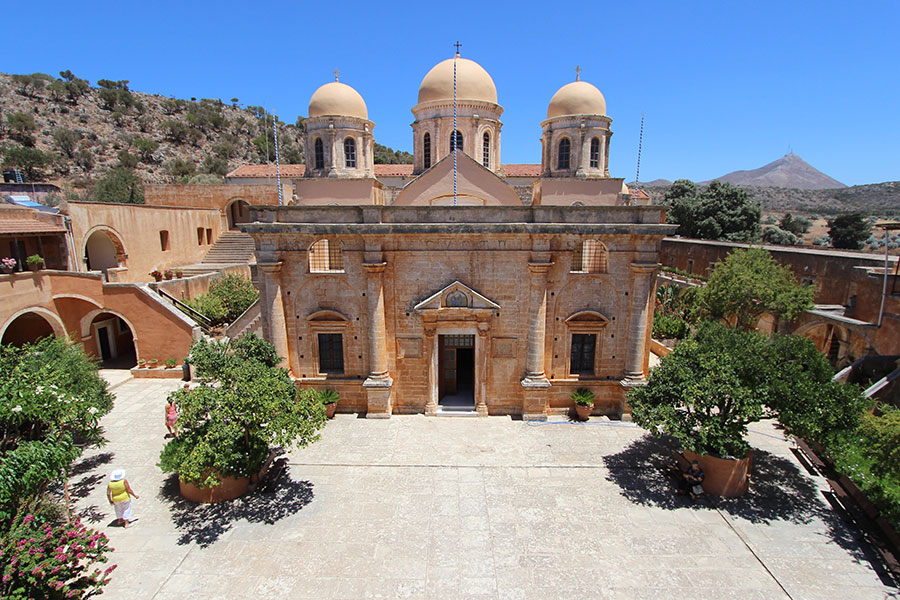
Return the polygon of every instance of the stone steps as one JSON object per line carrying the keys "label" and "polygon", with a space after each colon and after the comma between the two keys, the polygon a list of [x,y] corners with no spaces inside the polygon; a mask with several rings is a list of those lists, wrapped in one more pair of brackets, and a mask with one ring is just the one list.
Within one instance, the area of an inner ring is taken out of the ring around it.
{"label": "stone steps", "polygon": [[204,257],[200,264],[246,264],[252,261],[254,257],[255,245],[252,237],[248,234],[241,232],[224,232],[217,240]]}

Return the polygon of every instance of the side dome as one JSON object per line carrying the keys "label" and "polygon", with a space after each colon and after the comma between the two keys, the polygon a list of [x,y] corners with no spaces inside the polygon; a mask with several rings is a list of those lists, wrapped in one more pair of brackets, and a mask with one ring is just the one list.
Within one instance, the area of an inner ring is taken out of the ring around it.
{"label": "side dome", "polygon": [[335,81],[326,84],[318,88],[311,97],[308,113],[308,117],[329,116],[347,116],[368,119],[367,107],[361,95],[354,89],[346,84]]}
{"label": "side dome", "polygon": [[606,103],[603,94],[593,85],[584,81],[576,81],[565,85],[556,92],[549,103],[547,114],[547,119],[567,115],[606,115]]}
{"label": "side dome", "polygon": [[[457,64],[457,99],[484,101],[497,104],[497,93],[495,85],[491,77],[483,67],[474,61],[463,58],[456,58]],[[420,85],[418,95],[418,103],[441,100],[453,99],[453,65],[454,59],[447,59],[434,66],[425,76]]]}

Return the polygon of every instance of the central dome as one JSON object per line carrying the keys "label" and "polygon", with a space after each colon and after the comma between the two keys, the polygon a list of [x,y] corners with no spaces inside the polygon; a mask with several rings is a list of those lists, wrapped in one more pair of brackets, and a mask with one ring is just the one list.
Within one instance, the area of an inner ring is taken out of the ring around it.
{"label": "central dome", "polygon": [[[495,85],[491,77],[484,68],[472,60],[457,57],[457,99],[483,101],[497,104],[497,93]],[[453,99],[453,67],[454,59],[447,59],[434,66],[426,75],[420,85],[417,103]]]}
{"label": "central dome", "polygon": [[335,81],[326,84],[317,89],[310,99],[308,117],[329,116],[347,116],[368,119],[367,107],[361,95],[353,88],[345,84]]}
{"label": "central dome", "polygon": [[606,104],[605,99],[600,90],[590,83],[583,81],[575,81],[564,86],[555,93],[549,104],[547,114],[547,119],[567,115],[606,115]]}

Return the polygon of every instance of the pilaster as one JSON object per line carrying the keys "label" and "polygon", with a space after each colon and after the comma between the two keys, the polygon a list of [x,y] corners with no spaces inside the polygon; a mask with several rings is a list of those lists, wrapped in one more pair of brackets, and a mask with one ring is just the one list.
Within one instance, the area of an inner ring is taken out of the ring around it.
{"label": "pilaster", "polygon": [[625,379],[621,382],[626,388],[645,384],[643,369],[650,299],[651,280],[658,266],[656,263],[638,263],[634,262],[630,264],[633,275],[631,317],[628,332],[628,345],[625,364]]}
{"label": "pilaster", "polygon": [[282,261],[264,263],[258,263],[258,267],[261,278],[260,287],[263,292],[261,307],[265,333],[270,341],[274,346],[278,355],[281,359],[280,366],[289,368],[288,353],[288,340],[281,285],[281,270],[283,265]]}
{"label": "pilaster", "polygon": [[554,262],[528,262],[531,281],[529,304],[529,327],[525,377],[520,381],[524,391],[523,418],[530,420],[546,420],[547,392],[551,385],[545,374],[544,363],[546,327],[547,281],[549,271]]}
{"label": "pilaster", "polygon": [[383,273],[386,266],[385,262],[364,262],[362,266],[367,275],[369,374],[362,387],[366,389],[368,406],[367,418],[389,418],[391,414],[391,395],[393,382],[388,371],[388,361],[386,343],[386,332],[383,285]]}

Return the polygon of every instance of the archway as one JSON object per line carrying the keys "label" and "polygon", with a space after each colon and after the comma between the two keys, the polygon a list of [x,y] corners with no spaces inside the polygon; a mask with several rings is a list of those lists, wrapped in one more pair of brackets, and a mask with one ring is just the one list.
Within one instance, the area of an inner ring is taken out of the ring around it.
{"label": "archway", "polygon": [[839,369],[851,363],[858,357],[853,355],[851,348],[851,332],[845,326],[824,322],[820,322],[800,327],[795,331],[795,335],[807,338],[813,341],[817,349],[824,354],[829,361],[835,368]]}
{"label": "archway", "polygon": [[99,359],[103,368],[110,368],[127,369],[135,366],[137,362],[137,357],[133,330],[128,322],[119,316],[111,312],[97,312],[93,311],[84,318],[82,337],[86,351]]}
{"label": "archway", "polygon": [[250,223],[250,218],[249,203],[240,199],[236,199],[226,209],[229,230],[238,230],[241,223]]}
{"label": "archway", "polygon": [[102,271],[106,278],[108,268],[115,268],[124,265],[126,256],[122,242],[116,234],[107,229],[95,229],[89,236],[85,245],[85,255],[88,271]]}
{"label": "archway", "polygon": [[34,310],[28,310],[11,319],[4,328],[0,340],[0,344],[20,347],[27,343],[32,343],[42,338],[54,336],[58,333],[57,329],[61,327],[60,323],[55,323],[49,318]]}

